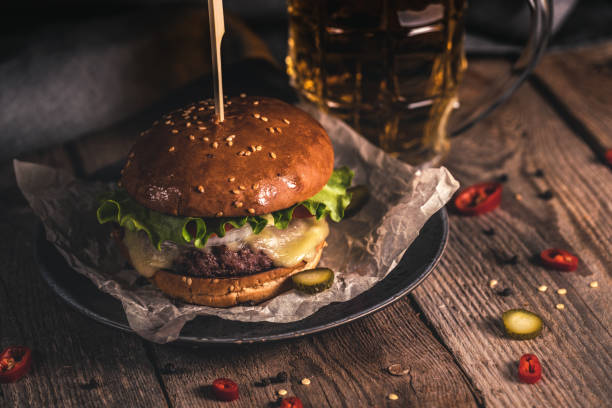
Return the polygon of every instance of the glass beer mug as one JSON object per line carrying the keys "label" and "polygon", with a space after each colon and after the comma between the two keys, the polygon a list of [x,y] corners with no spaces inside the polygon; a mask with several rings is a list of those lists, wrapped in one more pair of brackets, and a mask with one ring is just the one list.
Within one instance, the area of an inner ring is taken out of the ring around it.
{"label": "glass beer mug", "polygon": [[448,130],[448,121],[452,111],[459,106],[457,94],[462,75],[467,66],[463,45],[466,0],[288,0],[289,30],[287,69],[292,85],[304,99],[341,118],[374,143],[394,156],[412,164],[437,164],[449,151],[449,134],[456,134],[466,129],[510,96],[535,65],[546,45],[550,28],[550,0],[528,0],[532,11],[531,32],[526,47],[507,80],[467,112],[463,109],[453,120],[453,128]]}

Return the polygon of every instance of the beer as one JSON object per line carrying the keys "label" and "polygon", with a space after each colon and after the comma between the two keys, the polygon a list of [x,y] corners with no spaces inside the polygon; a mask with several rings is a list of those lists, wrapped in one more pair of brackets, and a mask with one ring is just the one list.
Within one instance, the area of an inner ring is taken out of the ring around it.
{"label": "beer", "polygon": [[343,119],[371,141],[396,157],[413,164],[436,161],[448,152],[449,144],[446,126],[453,107],[457,105],[457,87],[466,66],[463,43],[465,0],[289,0],[289,51],[286,59],[287,71],[293,85],[305,99]]}

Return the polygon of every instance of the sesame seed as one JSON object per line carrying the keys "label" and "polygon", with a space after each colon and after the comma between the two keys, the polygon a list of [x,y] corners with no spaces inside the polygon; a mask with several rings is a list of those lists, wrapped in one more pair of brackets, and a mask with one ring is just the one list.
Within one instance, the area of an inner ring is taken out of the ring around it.
{"label": "sesame seed", "polygon": [[261,119],[262,121],[267,122],[268,122],[268,118],[264,116],[262,116]]}
{"label": "sesame seed", "polygon": [[259,105],[259,101],[254,101],[253,104],[254,105],[256,106]]}
{"label": "sesame seed", "polygon": [[187,278],[184,276],[182,276],[181,280],[184,282],[186,282]]}
{"label": "sesame seed", "polygon": [[199,106],[198,111],[203,111],[205,108],[204,107],[200,107]]}
{"label": "sesame seed", "polygon": [[235,290],[235,286],[234,285],[230,285],[229,290],[231,292]]}
{"label": "sesame seed", "polygon": [[245,189],[246,191],[246,187],[242,185],[241,186],[240,184],[239,189],[244,191]]}
{"label": "sesame seed", "polygon": [[135,155],[135,154],[133,151],[129,153],[128,158],[132,159]]}
{"label": "sesame seed", "polygon": [[254,118],[258,119],[262,116],[258,113],[254,113],[253,116]]}
{"label": "sesame seed", "polygon": [[167,150],[170,152],[174,152],[175,150],[175,148],[176,147],[172,146]]}
{"label": "sesame seed", "polygon": [[190,136],[189,134],[189,139],[193,141],[194,139],[195,141],[195,136],[191,134]]}
{"label": "sesame seed", "polygon": [[178,130],[177,129],[173,129],[170,131],[174,134],[177,134],[178,132]]}
{"label": "sesame seed", "polygon": [[278,127],[275,128],[278,133],[282,133],[282,128]]}
{"label": "sesame seed", "polygon": [[216,149],[216,147],[217,149],[219,145],[218,142],[214,141],[216,142],[213,142],[211,146]]}
{"label": "sesame seed", "polygon": [[231,147],[232,145],[233,147],[233,141],[229,141],[228,140],[227,145]]}
{"label": "sesame seed", "polygon": [[305,385],[310,385],[311,383],[310,379],[306,378],[303,378],[301,381],[302,384]]}
{"label": "sesame seed", "polygon": [[118,181],[117,184],[118,187],[122,187],[122,182],[120,181]]}
{"label": "sesame seed", "polygon": [[287,390],[283,389],[281,389],[277,391],[277,394],[281,396],[284,396],[288,394]]}
{"label": "sesame seed", "polygon": [[171,120],[167,120],[165,123],[165,124],[170,125],[172,124],[172,121]]}
{"label": "sesame seed", "polygon": [[243,150],[239,152],[238,151],[237,155],[242,156],[243,156],[247,153]]}
{"label": "sesame seed", "polygon": [[560,303],[556,305],[556,308],[559,310],[563,310],[565,308],[564,304]]}
{"label": "sesame seed", "polygon": [[589,285],[591,288],[597,288],[598,286],[598,282],[596,281],[591,282]]}
{"label": "sesame seed", "polygon": [[228,180],[230,182],[231,182],[235,181],[235,177],[231,176],[233,177],[229,177]]}
{"label": "sesame seed", "polygon": [[214,106],[209,106],[208,108],[209,110],[213,110],[214,108]]}
{"label": "sesame seed", "polygon": [[290,121],[288,119],[284,118],[283,121],[284,123],[289,124],[290,124]]}
{"label": "sesame seed", "polygon": [[243,205],[244,204],[240,201],[235,201],[233,204],[236,206],[234,207],[241,208]]}
{"label": "sesame seed", "polygon": [[494,279],[489,281],[489,285],[492,289],[493,288],[498,285],[498,280],[497,280]]}
{"label": "sesame seed", "polygon": [[561,288],[557,290],[557,292],[559,295],[563,295],[567,294],[567,290],[563,288]]}
{"label": "sesame seed", "polygon": [[198,126],[198,129],[201,130],[205,130],[208,128],[205,126]]}
{"label": "sesame seed", "polygon": [[268,130],[269,132],[274,133],[275,133],[275,131],[273,127],[269,127]]}
{"label": "sesame seed", "polygon": [[122,170],[121,168],[120,174],[123,175],[125,170],[124,167]]}
{"label": "sesame seed", "polygon": [[391,400],[398,400],[399,398],[399,396],[398,395],[394,393],[390,393],[389,395],[388,393],[388,399]]}
{"label": "sesame seed", "polygon": [[195,120],[199,117],[197,115],[193,115],[192,118],[194,120]]}
{"label": "sesame seed", "polygon": [[155,126],[159,124],[159,121],[157,120],[153,122],[153,126]]}
{"label": "sesame seed", "polygon": [[254,214],[255,212],[256,211],[252,208],[249,208],[248,211],[250,214]]}
{"label": "sesame seed", "polygon": [[515,199],[519,201],[521,201],[523,197],[522,196],[522,195],[518,193],[516,194],[515,195]]}
{"label": "sesame seed", "polygon": [[190,286],[192,285],[192,278],[188,278],[187,281],[187,285]]}
{"label": "sesame seed", "polygon": [[217,217],[221,217],[223,216],[223,212],[221,211],[217,212],[216,215]]}
{"label": "sesame seed", "polygon": [[256,148],[257,151],[260,151],[264,148],[260,145],[257,145]]}
{"label": "sesame seed", "polygon": [[231,135],[229,136],[224,140],[228,141],[232,141],[235,137],[235,135]]}
{"label": "sesame seed", "polygon": [[232,192],[232,193],[237,195],[240,194],[240,190],[235,189],[230,191]]}
{"label": "sesame seed", "polygon": [[186,125],[186,127],[191,127],[191,122],[187,122]]}
{"label": "sesame seed", "polygon": [[247,151],[243,154],[246,156],[250,156],[251,155],[251,151]]}
{"label": "sesame seed", "polygon": [[228,101],[227,104],[228,106],[232,104],[232,101]]}
{"label": "sesame seed", "polygon": [[247,97],[246,93],[241,93],[240,96],[242,98],[246,98]]}
{"label": "sesame seed", "polygon": [[547,286],[543,285],[542,285],[538,287],[538,291],[542,292],[546,292],[548,288]]}
{"label": "sesame seed", "polygon": [[250,145],[249,148],[252,152],[255,152],[256,151],[256,147],[254,145]]}
{"label": "sesame seed", "polygon": [[207,137],[203,137],[203,141],[208,142],[210,139]]}
{"label": "sesame seed", "polygon": [[276,154],[274,152],[270,152],[269,154],[272,159],[276,159]]}
{"label": "sesame seed", "polygon": [[198,185],[197,188],[197,189],[200,193],[204,193],[205,190],[203,186],[202,185]]}
{"label": "sesame seed", "polygon": [[259,188],[259,184],[257,183],[255,184],[253,184],[252,188],[255,189]]}

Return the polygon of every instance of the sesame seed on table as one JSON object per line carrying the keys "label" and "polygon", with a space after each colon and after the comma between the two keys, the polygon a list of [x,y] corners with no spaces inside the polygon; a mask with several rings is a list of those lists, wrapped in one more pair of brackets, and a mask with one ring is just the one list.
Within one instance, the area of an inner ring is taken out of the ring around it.
{"label": "sesame seed on table", "polygon": [[[278,342],[194,348],[177,345],[158,345],[95,322],[66,305],[42,280],[33,252],[39,223],[16,188],[9,161],[1,165],[7,170],[0,180],[0,233],[5,238],[0,241],[0,346],[25,343],[36,351],[31,373],[15,384],[0,384],[0,407],[40,406],[219,407],[230,405],[213,400],[207,389],[215,378],[230,378],[239,385],[240,397],[231,407],[266,407],[277,399],[281,390],[299,397],[306,407],[374,406],[383,407],[479,407],[534,406],[601,407],[611,401],[610,378],[612,344],[608,324],[612,319],[610,276],[612,237],[612,219],[608,211],[612,196],[612,170],[600,162],[593,145],[612,146],[612,107],[608,102],[612,79],[605,68],[612,60],[612,42],[575,50],[561,51],[545,56],[533,79],[488,118],[454,140],[446,165],[464,186],[506,175],[501,206],[489,214],[469,218],[450,213],[449,245],[436,269],[415,291],[386,308],[360,320],[312,336]],[[93,177],[111,165],[138,163],[130,149],[138,134],[160,117],[157,113],[141,120],[138,126],[124,122],[111,130],[89,135],[70,144],[23,155],[21,159],[60,167],[81,177]],[[180,155],[185,148],[201,147],[206,155],[231,149],[231,154],[254,154],[240,159],[284,160],[261,141],[245,141],[239,131],[232,140],[203,136],[201,126],[191,115],[215,108],[205,100],[163,118],[157,125],[176,130],[158,153]],[[521,307],[542,316],[545,327],[537,339],[521,341],[506,338],[499,321],[503,311]],[[488,87],[507,67],[507,61],[492,58],[471,61],[461,99],[468,104],[475,96],[469,90]],[[563,248],[580,257],[576,272],[560,272],[543,268],[533,257],[548,248]],[[520,384],[515,375],[520,356],[533,351],[543,364],[542,381],[535,385]],[[231,194],[247,216],[252,210],[241,197],[260,187],[229,172],[222,178],[225,194]],[[243,86],[231,95],[244,94],[245,101],[233,99],[229,111],[260,93]],[[291,126],[289,119],[267,115],[276,132]],[[205,180],[195,180],[189,187],[206,195]],[[266,110],[263,102],[258,105],[259,118],[245,117],[248,121],[263,120]],[[271,382],[280,372],[287,372],[285,382]],[[505,259],[518,258],[507,265],[492,255],[493,251]],[[547,191],[554,192],[545,200],[538,196]],[[511,288],[510,296],[498,294]]]}

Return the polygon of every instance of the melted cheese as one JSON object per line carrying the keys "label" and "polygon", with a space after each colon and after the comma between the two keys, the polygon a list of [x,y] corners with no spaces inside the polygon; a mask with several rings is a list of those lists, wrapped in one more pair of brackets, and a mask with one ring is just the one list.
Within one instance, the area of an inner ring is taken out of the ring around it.
{"label": "melted cheese", "polygon": [[314,217],[301,219],[294,219],[286,229],[280,230],[273,226],[268,226],[257,235],[253,234],[247,237],[245,241],[253,250],[261,250],[272,259],[276,266],[285,267],[293,266],[304,260],[311,260],[316,254],[316,248],[325,240],[329,233],[329,228],[325,219],[317,220]]}
{"label": "melted cheese", "polygon": [[[317,220],[313,217],[302,219],[294,219],[286,229],[280,230],[270,224],[258,234],[251,234],[245,237],[240,241],[224,243],[232,250],[238,250],[242,245],[247,245],[255,251],[261,250],[270,257],[276,267],[293,267],[303,260],[309,261],[316,256],[316,249],[327,237],[329,233],[329,228],[325,219]],[[128,250],[133,267],[142,275],[148,278],[152,277],[158,269],[172,269],[174,262],[180,253],[180,247],[170,243],[163,243],[160,252],[153,246],[144,232],[134,232],[126,229],[123,241]],[[208,246],[201,250],[210,250]]]}
{"label": "melted cheese", "polygon": [[125,233],[123,242],[128,249],[132,266],[142,275],[148,278],[152,277],[158,269],[171,269],[174,261],[178,257],[179,253],[178,247],[174,245],[162,244],[160,252],[150,243],[149,239],[144,232],[136,232],[125,229]]}

